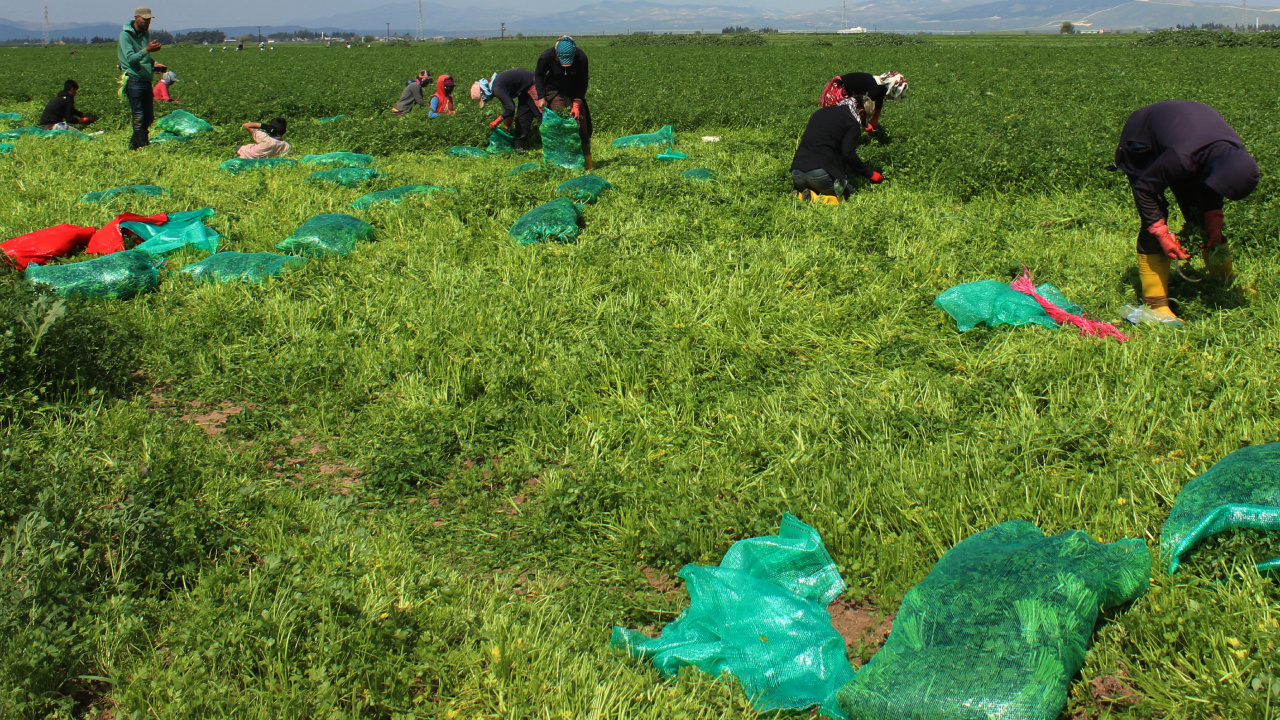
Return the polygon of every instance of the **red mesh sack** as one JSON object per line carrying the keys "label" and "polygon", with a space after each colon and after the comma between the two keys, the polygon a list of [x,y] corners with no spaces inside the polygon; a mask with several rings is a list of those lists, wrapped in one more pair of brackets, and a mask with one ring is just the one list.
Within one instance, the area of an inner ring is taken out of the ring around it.
{"label": "red mesh sack", "polygon": [[85,246],[95,232],[95,228],[63,224],[17,237],[0,244],[0,248],[12,261],[18,269],[24,269],[30,264],[42,265],[53,258],[67,256]]}

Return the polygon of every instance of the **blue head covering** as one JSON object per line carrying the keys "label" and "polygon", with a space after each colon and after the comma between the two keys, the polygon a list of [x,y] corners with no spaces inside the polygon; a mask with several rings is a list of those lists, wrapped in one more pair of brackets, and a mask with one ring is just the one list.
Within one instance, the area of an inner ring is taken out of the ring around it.
{"label": "blue head covering", "polygon": [[559,62],[563,65],[569,65],[573,62],[577,48],[575,41],[570,36],[563,36],[556,43],[555,48]]}

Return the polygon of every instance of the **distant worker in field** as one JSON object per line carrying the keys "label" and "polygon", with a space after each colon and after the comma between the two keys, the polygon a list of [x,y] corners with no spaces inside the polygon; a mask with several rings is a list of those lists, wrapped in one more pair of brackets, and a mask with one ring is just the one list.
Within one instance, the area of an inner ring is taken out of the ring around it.
{"label": "distant worker in field", "polygon": [[428,70],[422,70],[415,78],[407,82],[400,98],[393,106],[392,115],[401,116],[410,113],[415,106],[426,106],[427,104],[424,98],[423,88],[431,82],[431,75]]}
{"label": "distant worker in field", "polygon": [[428,119],[434,119],[442,115],[454,115],[456,111],[452,97],[455,86],[455,82],[450,75],[443,74],[436,80],[436,90],[430,101]]}
{"label": "distant worker in field", "polygon": [[593,131],[590,110],[585,98],[589,82],[588,58],[584,51],[577,47],[575,41],[570,36],[562,36],[553,46],[542,53],[538,60],[534,74],[540,109],[549,107],[552,111],[568,108],[573,119],[578,122],[586,170],[593,170],[590,141]]}
{"label": "distant worker in field", "polygon": [[856,174],[864,176],[873,183],[880,183],[883,178],[879,172],[873,171],[862,162],[856,151],[863,130],[855,98],[845,98],[834,105],[816,110],[812,115],[802,136],[791,166],[791,173],[794,189],[802,200],[831,204],[836,204],[849,195],[852,188],[845,171],[847,165]]}
{"label": "distant worker in field", "polygon": [[265,124],[252,122],[244,123],[242,127],[251,134],[254,143],[241,146],[237,149],[237,157],[245,159],[258,159],[284,157],[290,153],[291,145],[283,140],[287,127],[287,120],[277,117]]}
{"label": "distant worker in field", "polygon": [[525,68],[514,68],[497,74],[488,79],[483,79],[474,83],[471,89],[471,97],[483,108],[485,102],[495,98],[501,103],[503,109],[500,115],[488,126],[493,129],[504,123],[508,130],[512,129],[514,119],[513,146],[516,150],[523,150],[534,120],[539,97],[535,82],[534,74]]}
{"label": "distant worker in field", "polygon": [[171,85],[179,81],[178,77],[164,65],[157,63],[154,67],[154,73],[161,73],[161,78],[156,83],[153,90],[153,100],[165,102],[177,102],[177,100],[171,97],[170,90]]}
{"label": "distant worker in field", "polygon": [[820,107],[829,107],[846,98],[855,99],[865,125],[866,131],[873,133],[879,130],[880,116],[885,99],[905,100],[908,89],[908,82],[899,72],[889,72],[879,75],[856,72],[834,77],[824,87],[820,100]]}
{"label": "distant worker in field", "polygon": [[1224,199],[1239,201],[1253,192],[1259,181],[1259,168],[1247,151],[1241,138],[1213,107],[1192,101],[1166,101],[1140,108],[1129,117],[1122,131],[1116,153],[1115,168],[1127,174],[1141,221],[1137,243],[1138,265],[1144,303],[1166,324],[1178,326],[1182,324],[1169,307],[1168,291],[1171,260],[1186,260],[1191,257],[1168,227],[1166,189],[1172,190],[1184,217],[1183,233],[1199,231],[1204,236],[1200,246],[1208,274],[1226,283],[1233,278],[1232,258],[1222,236]]}
{"label": "distant worker in field", "polygon": [[48,103],[43,111],[38,124],[43,130],[50,130],[58,126],[88,125],[96,121],[96,117],[84,114],[75,107],[75,98],[78,93],[79,86],[75,80],[68,79],[64,84],[64,89],[52,100]]}
{"label": "distant worker in field", "polygon": [[150,38],[149,27],[154,16],[148,7],[136,7],[133,21],[124,26],[118,41],[118,62],[125,74],[124,94],[127,99],[132,117],[132,127],[131,148],[135,150],[149,145],[149,128],[154,120],[153,90],[152,86],[154,61],[150,55],[161,50],[161,43]]}

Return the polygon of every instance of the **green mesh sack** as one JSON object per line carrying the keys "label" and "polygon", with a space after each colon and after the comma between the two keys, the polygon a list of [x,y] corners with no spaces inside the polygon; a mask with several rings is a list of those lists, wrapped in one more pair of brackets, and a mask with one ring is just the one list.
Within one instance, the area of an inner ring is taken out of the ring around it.
{"label": "green mesh sack", "polygon": [[528,162],[517,166],[505,174],[508,178],[525,172],[542,169],[543,165],[537,162]]}
{"label": "green mesh sack", "polygon": [[[1170,574],[1178,569],[1181,558],[1205,538],[1230,529],[1249,529],[1280,532],[1280,442],[1242,448],[1228,455],[1208,470],[1191,481],[1179,492],[1169,516],[1161,529],[1161,552],[1169,564]],[[1256,565],[1260,573],[1280,569],[1280,557]]]}
{"label": "green mesh sack", "polygon": [[339,114],[339,115],[327,117],[319,118],[316,121],[321,124],[326,124],[338,121],[343,119],[347,116],[344,114]]}
{"label": "green mesh sack", "polygon": [[158,134],[150,139],[150,142],[154,144],[158,143],[183,142],[193,139],[197,136],[185,136],[166,131]]}
{"label": "green mesh sack", "polygon": [[311,174],[305,180],[309,182],[319,182],[348,187],[356,187],[363,183],[383,176],[374,169],[366,167],[340,167],[327,170],[318,171]]}
{"label": "green mesh sack", "polygon": [[632,135],[621,137],[614,140],[613,145],[618,148],[672,145],[676,142],[672,125],[668,125],[653,133]]}
{"label": "green mesh sack", "polygon": [[331,255],[346,256],[352,251],[358,242],[374,240],[375,230],[369,223],[349,215],[341,214],[322,214],[311,218],[288,238],[274,246],[283,252],[310,257],[318,257]]}
{"label": "green mesh sack", "polygon": [[296,160],[285,158],[263,158],[255,159],[233,158],[220,164],[219,169],[235,174],[240,174],[244,172],[281,167],[292,167],[298,165]]}
{"label": "green mesh sack", "polygon": [[213,126],[204,120],[184,110],[176,110],[156,121],[154,126],[157,130],[188,138],[213,130]]}
{"label": "green mesh sack", "polygon": [[123,230],[128,230],[144,240],[133,249],[153,255],[160,255],[188,246],[210,253],[216,252],[220,233],[204,225],[202,220],[216,213],[213,208],[204,208],[198,210],[168,214],[167,222],[158,226],[139,221],[122,221],[119,226]]}
{"label": "green mesh sack", "polygon": [[197,281],[220,283],[234,281],[242,281],[259,284],[269,277],[279,276],[286,267],[305,264],[306,259],[298,256],[261,253],[222,252],[214,254],[202,260],[183,267],[179,272],[188,274]]}
{"label": "green mesh sack", "polygon": [[681,177],[688,180],[702,182],[707,182],[715,179],[719,175],[716,171],[705,168],[694,168],[682,172]]}
{"label": "green mesh sack", "polygon": [[[959,332],[966,332],[983,323],[991,327],[1008,324],[1016,326],[1032,323],[1055,330],[1059,326],[1031,296],[1012,289],[1009,283],[992,280],[984,280],[955,286],[945,291],[935,299],[934,305],[948,313],[956,321]],[[1036,288],[1038,293],[1059,307],[1073,314],[1080,314],[1083,308],[1071,302],[1052,284],[1045,283]]]}
{"label": "green mesh sack", "polygon": [[491,133],[489,143],[486,152],[491,155],[505,154],[515,152],[514,139],[512,135],[502,128],[495,128]]}
{"label": "green mesh sack", "polygon": [[665,150],[659,153],[656,157],[658,160],[665,161],[669,161],[684,160],[689,158],[688,154],[676,150],[668,146]]}
{"label": "green mesh sack", "polygon": [[573,169],[583,169],[585,165],[578,123],[572,118],[563,118],[557,113],[549,108],[544,110],[540,128],[545,165]]}
{"label": "green mesh sack", "polygon": [[346,152],[333,152],[324,154],[310,154],[303,157],[301,161],[303,164],[333,167],[362,168],[374,167],[374,160],[372,156],[365,154]]}
{"label": "green mesh sack", "polygon": [[555,240],[561,242],[572,242],[578,237],[581,214],[578,206],[570,199],[561,197],[539,206],[521,216],[510,229],[509,234],[522,245],[532,244],[546,240]]}
{"label": "green mesh sack", "polygon": [[158,287],[159,277],[158,265],[163,262],[144,252],[132,250],[113,253],[88,261],[59,265],[28,265],[24,275],[26,281],[34,285],[47,285],[58,295],[70,297],[128,299],[140,293],[152,291]]}
{"label": "green mesh sack", "polygon": [[455,146],[450,148],[448,154],[455,157],[472,158],[486,158],[491,157],[487,151],[482,149],[468,146]]}
{"label": "green mesh sack", "polygon": [[0,121],[19,121],[23,119],[22,115],[18,113],[8,112],[0,112]]}
{"label": "green mesh sack", "polygon": [[13,145],[6,143],[0,143],[0,154],[7,154],[13,151]]}
{"label": "green mesh sack", "polygon": [[94,137],[73,129],[56,129],[46,130],[33,126],[28,126],[14,129],[0,133],[0,140],[15,140],[24,136],[38,137],[46,139],[65,136],[83,140],[92,140]]}
{"label": "green mesh sack", "polygon": [[438,186],[430,185],[409,185],[366,194],[350,204],[353,209],[366,209],[374,205],[384,203],[400,203],[408,196],[424,194],[430,195],[447,189]]}
{"label": "green mesh sack", "polygon": [[784,515],[778,535],[746,539],[734,543],[717,568],[686,565],[678,575],[687,582],[691,606],[654,638],[615,626],[610,645],[649,661],[667,677],[673,679],[684,666],[694,666],[715,677],[727,672],[739,680],[757,712],[803,709],[819,705],[828,717],[844,718],[835,698],[837,690],[854,677],[842,638],[833,627],[827,608],[846,588],[817,531],[789,514]]}
{"label": "green mesh sack", "polygon": [[104,203],[122,194],[132,194],[150,197],[156,197],[169,194],[169,190],[153,185],[128,185],[107,190],[87,193],[78,198],[81,203]]}
{"label": "green mesh sack", "polygon": [[926,718],[933,720],[1056,720],[1066,705],[1070,680],[1081,669],[1099,611],[1140,598],[1148,586],[1152,559],[1144,542],[1135,538],[1102,545],[1078,530],[1047,537],[1034,525],[1018,519],[1000,524],[965,539],[943,555],[925,579],[906,594],[886,643],[839,693],[839,702],[851,720],[891,720]]}
{"label": "green mesh sack", "polygon": [[607,180],[595,175],[586,175],[561,183],[557,188],[558,193],[571,197],[579,203],[586,204],[595,203],[601,193],[614,187]]}

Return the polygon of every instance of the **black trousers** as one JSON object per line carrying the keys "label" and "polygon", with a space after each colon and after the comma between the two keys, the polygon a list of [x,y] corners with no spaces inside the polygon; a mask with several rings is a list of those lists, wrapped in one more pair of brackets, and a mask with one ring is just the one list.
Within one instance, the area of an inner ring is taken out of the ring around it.
{"label": "black trousers", "polygon": [[132,126],[131,149],[137,149],[149,145],[149,128],[154,121],[154,106],[153,91],[150,83],[134,76],[129,76],[124,89],[132,117]]}
{"label": "black trousers", "polygon": [[[591,155],[590,141],[593,133],[593,125],[590,110],[588,103],[583,98],[581,114],[578,122],[583,155]],[[554,111],[572,107],[572,100],[553,90],[548,90],[546,100],[549,108]]]}
{"label": "black trousers", "polygon": [[798,193],[807,190],[824,195],[832,195],[843,198],[849,194],[850,187],[847,182],[833,177],[824,169],[805,171],[792,170],[791,174],[793,182],[793,187]]}
{"label": "black trousers", "polygon": [[537,112],[534,102],[527,94],[522,94],[517,103],[514,115],[513,144],[515,149],[520,150],[524,149]]}

